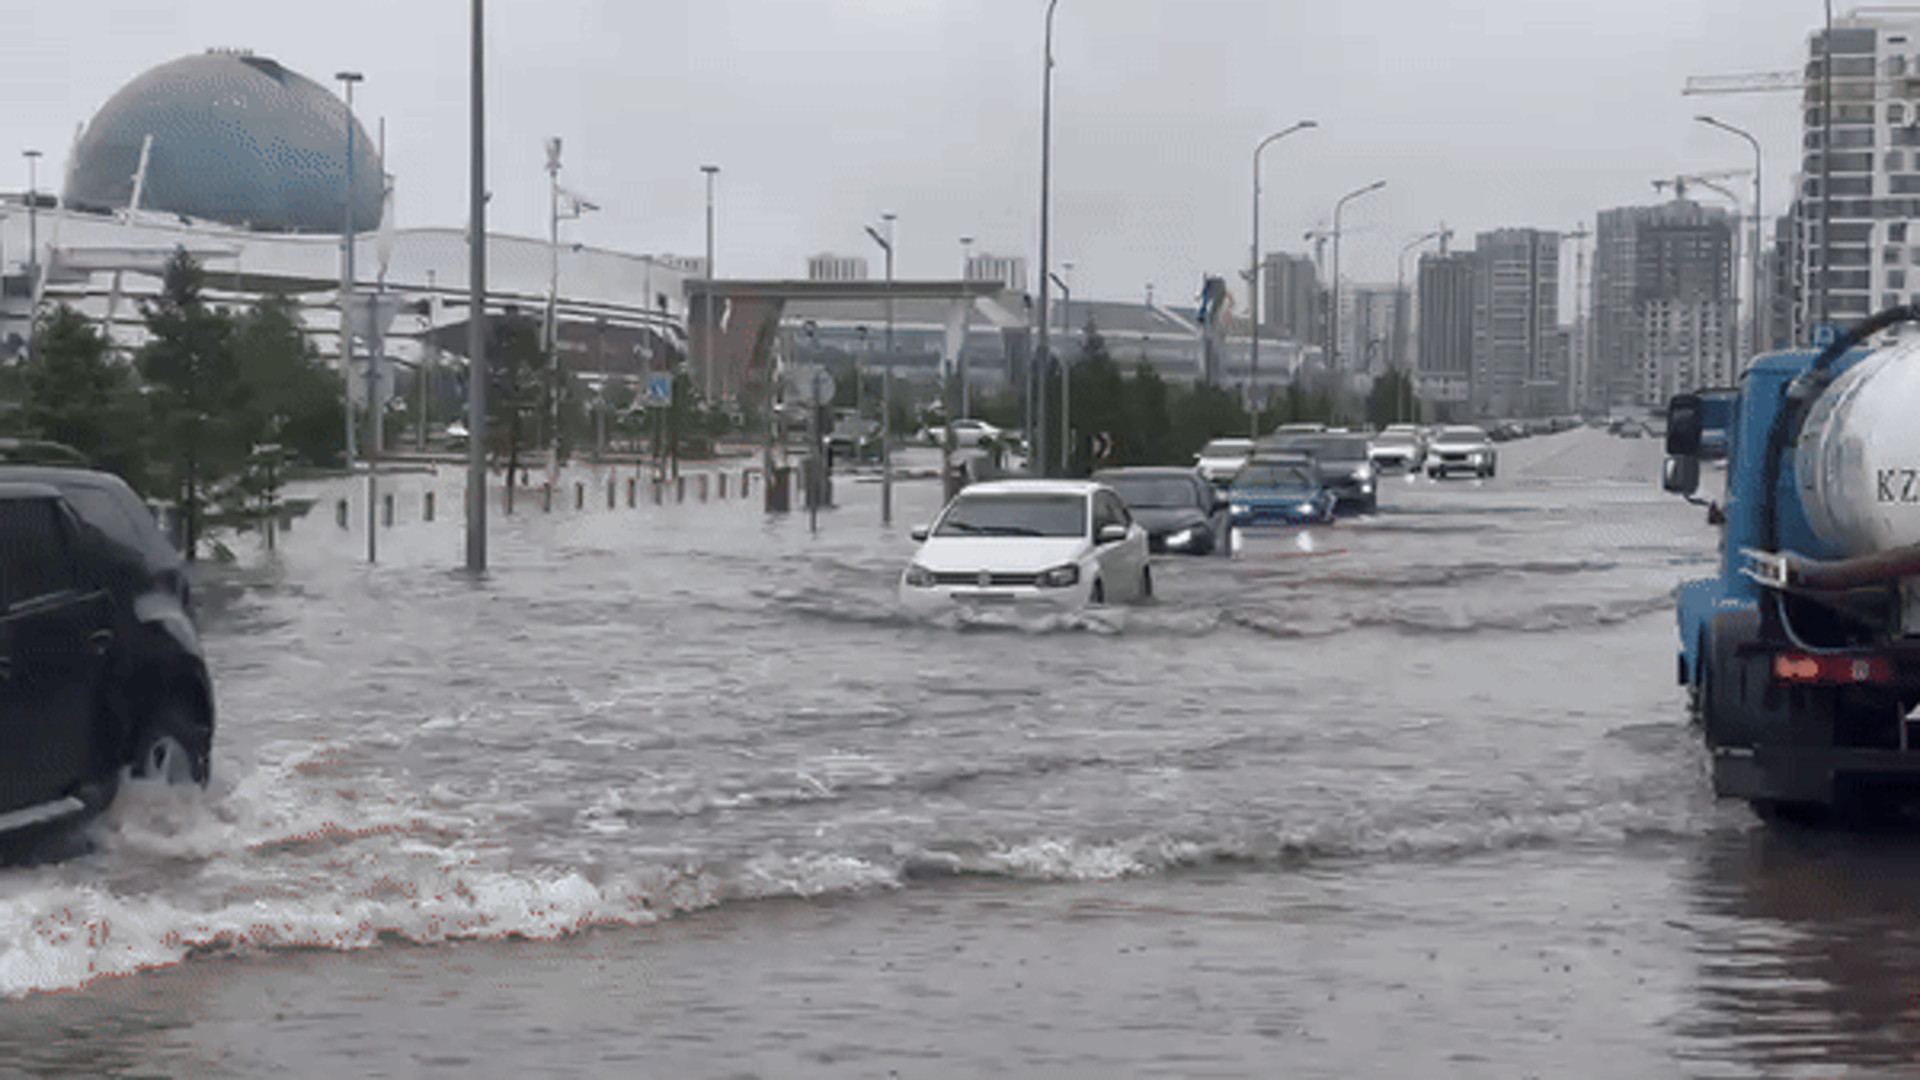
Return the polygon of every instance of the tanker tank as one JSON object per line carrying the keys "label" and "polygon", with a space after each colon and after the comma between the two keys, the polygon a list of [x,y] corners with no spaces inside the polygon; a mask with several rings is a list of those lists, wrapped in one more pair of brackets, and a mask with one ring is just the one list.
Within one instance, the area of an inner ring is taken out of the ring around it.
{"label": "tanker tank", "polygon": [[1809,410],[1795,449],[1795,472],[1806,517],[1818,537],[1844,557],[1869,555],[1920,543],[1920,371],[1920,337],[1907,337],[1870,354],[1835,379]]}

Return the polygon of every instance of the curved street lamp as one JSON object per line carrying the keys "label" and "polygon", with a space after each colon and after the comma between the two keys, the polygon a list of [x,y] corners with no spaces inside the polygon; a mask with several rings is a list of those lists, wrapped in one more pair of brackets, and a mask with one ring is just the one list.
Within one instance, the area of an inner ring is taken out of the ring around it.
{"label": "curved street lamp", "polygon": [[1761,257],[1762,156],[1759,142],[1753,135],[1744,130],[1704,114],[1696,115],[1695,120],[1743,138],[1750,144],[1755,157],[1753,203],[1753,219],[1750,282],[1751,353],[1748,361],[1762,351],[1760,267]]}
{"label": "curved street lamp", "polygon": [[1049,289],[1049,241],[1051,98],[1053,19],[1058,0],[1049,0],[1045,18],[1043,78],[1039,273],[1038,342],[1028,374],[1032,418],[1028,434],[1032,441],[1030,462],[1037,463],[1038,474],[1044,476],[1047,470],[1045,406],[1046,396],[1045,365],[1050,354],[1048,309]]}
{"label": "curved street lamp", "polygon": [[1310,118],[1267,136],[1257,144],[1253,153],[1252,222],[1249,276],[1251,338],[1247,396],[1251,438],[1259,438],[1258,424],[1257,376],[1259,355],[1260,311],[1260,261],[1259,257],[1260,155],[1269,145],[1290,134],[1319,125]]}
{"label": "curved street lamp", "polygon": [[1339,372],[1340,273],[1341,216],[1346,203],[1361,196],[1384,187],[1387,182],[1383,179],[1350,192],[1339,199],[1336,203],[1334,214],[1332,265],[1332,308],[1330,314],[1331,335],[1330,346],[1329,370],[1335,373]]}

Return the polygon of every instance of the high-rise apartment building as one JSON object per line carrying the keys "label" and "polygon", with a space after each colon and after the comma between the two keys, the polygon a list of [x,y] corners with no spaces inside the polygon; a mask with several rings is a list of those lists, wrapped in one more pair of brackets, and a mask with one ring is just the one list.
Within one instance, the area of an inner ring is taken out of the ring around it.
{"label": "high-rise apartment building", "polygon": [[836,282],[864,281],[868,279],[868,263],[865,257],[828,254],[819,254],[808,258],[808,280]]}
{"label": "high-rise apartment building", "polygon": [[1418,273],[1417,373],[1416,382],[1420,396],[1449,414],[1469,401],[1473,354],[1476,275],[1475,253],[1421,254]]}
{"label": "high-rise apartment building", "polygon": [[1634,404],[1659,407],[1678,391],[1730,384],[1736,372],[1740,339],[1736,317],[1735,267],[1738,219],[1726,211],[1679,198],[1660,206],[1616,208],[1599,213],[1596,229],[1597,247],[1593,287],[1595,352],[1591,374],[1598,397],[1613,407]]}
{"label": "high-rise apartment building", "polygon": [[1476,237],[1477,279],[1471,395],[1472,410],[1479,416],[1545,415],[1561,412],[1566,398],[1565,351],[1552,348],[1550,338],[1558,329],[1558,278],[1560,233],[1530,228],[1514,228],[1482,233]]}
{"label": "high-rise apartment building", "polygon": [[[1804,149],[1797,199],[1788,216],[1798,236],[1799,266],[1787,283],[1794,291],[1794,342],[1810,341],[1812,328],[1822,323],[1851,323],[1883,307],[1912,301],[1920,286],[1920,264],[1914,257],[1920,235],[1909,236],[1909,223],[1920,218],[1920,11],[1872,7],[1835,18],[1830,42],[1824,28],[1811,33],[1803,103]],[[1827,109],[1828,55],[1831,59],[1832,107]]]}
{"label": "high-rise apartment building", "polygon": [[1006,257],[983,253],[975,253],[968,256],[965,263],[966,280],[997,282],[1014,291],[1025,292],[1027,288],[1027,265],[1024,257]]}
{"label": "high-rise apartment building", "polygon": [[1263,301],[1261,313],[1262,325],[1275,331],[1281,339],[1316,345],[1323,344],[1325,329],[1325,291],[1319,280],[1316,264],[1311,257],[1282,252],[1267,254],[1263,266]]}

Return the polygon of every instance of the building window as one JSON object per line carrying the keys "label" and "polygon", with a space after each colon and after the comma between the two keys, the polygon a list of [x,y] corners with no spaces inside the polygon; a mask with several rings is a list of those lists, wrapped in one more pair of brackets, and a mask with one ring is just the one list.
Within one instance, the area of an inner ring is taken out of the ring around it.
{"label": "building window", "polygon": [[1889,124],[1904,124],[1906,120],[1906,106],[1901,103],[1890,103],[1887,108],[1887,120]]}
{"label": "building window", "polygon": [[1887,239],[1889,243],[1905,243],[1907,239],[1907,232],[1908,226],[1905,221],[1889,223]]}
{"label": "building window", "polygon": [[1900,269],[1890,269],[1885,272],[1885,287],[1889,289],[1905,289],[1905,271]]}

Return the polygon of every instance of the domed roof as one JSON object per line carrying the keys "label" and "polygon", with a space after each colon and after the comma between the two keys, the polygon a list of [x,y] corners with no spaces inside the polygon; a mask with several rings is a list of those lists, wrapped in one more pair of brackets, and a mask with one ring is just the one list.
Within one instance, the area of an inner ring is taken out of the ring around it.
{"label": "domed roof", "polygon": [[[65,205],[105,212],[129,206],[144,137],[154,137],[140,206],[260,230],[341,234],[344,230],[348,115],[345,103],[326,88],[272,60],[243,53],[216,51],[174,60],[140,75],[115,94],[89,122],[77,146],[66,181]],[[375,229],[381,217],[382,166],[364,128],[353,122],[353,231]]]}

